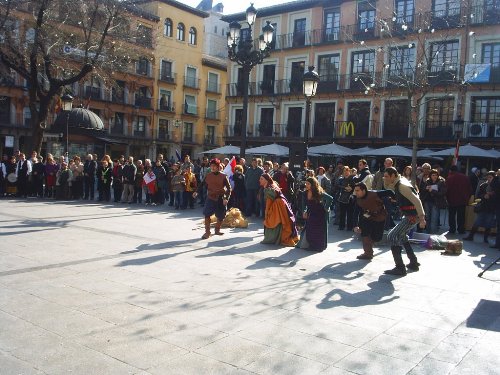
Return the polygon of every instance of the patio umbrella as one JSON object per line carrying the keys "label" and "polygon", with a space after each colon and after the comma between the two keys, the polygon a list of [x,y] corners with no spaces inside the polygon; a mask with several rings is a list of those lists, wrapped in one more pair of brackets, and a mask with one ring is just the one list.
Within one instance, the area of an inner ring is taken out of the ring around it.
{"label": "patio umbrella", "polygon": [[358,156],[370,155],[369,154],[369,152],[373,151],[373,148],[368,146],[367,146],[356,149],[353,149],[352,154]]}
{"label": "patio umbrella", "polygon": [[334,143],[317,146],[310,147],[308,150],[308,154],[311,155],[311,153],[315,154],[332,155],[346,156],[351,155],[353,154],[353,150],[347,147],[336,144],[333,142]]}
{"label": "patio umbrella", "polygon": [[289,148],[275,143],[267,145],[251,148],[246,150],[247,155],[248,154],[259,155],[267,155],[284,156],[288,156],[289,154]]}
{"label": "patio umbrella", "polygon": [[[469,157],[467,158],[476,157],[489,158],[493,159],[497,158],[497,153],[493,152],[479,148],[468,143],[468,145],[460,146],[459,153],[459,157]],[[435,152],[429,156],[453,156],[455,153],[455,147]]]}
{"label": "patio umbrella", "polygon": [[221,147],[206,151],[199,153],[200,154],[212,154],[231,155],[239,155],[240,151],[240,148],[235,146],[230,145],[226,145]]}
{"label": "patio umbrella", "polygon": [[394,146],[389,146],[367,152],[366,155],[374,156],[397,157],[412,157],[412,150],[402,146],[396,145],[392,145]]}
{"label": "patio umbrella", "polygon": [[417,157],[420,158],[436,158],[431,155],[434,153],[436,152],[428,148],[426,148],[418,151],[417,152]]}
{"label": "patio umbrella", "polygon": [[500,151],[493,148],[487,151],[490,152],[494,155],[496,155],[496,158],[500,158]]}

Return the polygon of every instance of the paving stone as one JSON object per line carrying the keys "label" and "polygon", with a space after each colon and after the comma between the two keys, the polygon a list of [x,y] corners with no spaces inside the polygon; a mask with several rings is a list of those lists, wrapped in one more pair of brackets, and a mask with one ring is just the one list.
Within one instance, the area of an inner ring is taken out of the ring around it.
{"label": "paving stone", "polygon": [[340,361],[335,364],[335,366],[352,372],[358,374],[389,374],[393,375],[406,374],[415,364],[411,362],[370,351],[362,349],[357,349]]}
{"label": "paving stone", "polygon": [[361,348],[371,351],[397,358],[416,364],[418,363],[433,350],[433,346],[416,341],[385,334],[381,334],[366,344]]}
{"label": "paving stone", "polygon": [[1,371],[2,375],[43,375],[48,373],[42,371],[35,368],[30,364],[24,361],[18,359],[13,356],[1,351],[0,352],[0,357]]}

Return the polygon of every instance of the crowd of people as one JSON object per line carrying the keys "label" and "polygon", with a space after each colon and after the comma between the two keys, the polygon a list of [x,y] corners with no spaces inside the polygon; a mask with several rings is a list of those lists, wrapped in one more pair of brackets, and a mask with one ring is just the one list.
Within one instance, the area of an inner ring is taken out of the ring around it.
{"label": "crowd of people", "polygon": [[[326,250],[331,222],[341,230],[355,231],[361,234],[363,252],[357,259],[368,260],[373,259],[373,245],[381,240],[383,233],[387,232],[396,267],[387,272],[398,275],[406,274],[406,268],[418,271],[419,264],[408,240],[408,233],[418,225],[418,230],[433,234],[445,232],[440,215],[448,213],[449,233],[465,234],[465,222],[466,208],[472,196],[477,200],[476,208],[477,216],[471,230],[464,240],[472,240],[480,227],[484,229],[484,242],[487,242],[492,228],[497,227],[496,241],[493,247],[499,248],[500,172],[488,171],[473,167],[469,176],[459,172],[456,166],[451,166],[444,177],[442,167],[425,163],[418,167],[413,181],[411,166],[406,166],[398,172],[391,158],[386,158],[376,174],[371,172],[367,161],[361,158],[354,167],[340,161],[335,165],[314,167],[307,160],[302,170],[292,173],[288,164],[252,158],[249,164],[242,158],[236,158],[236,166],[231,169],[231,180],[229,184],[223,170],[230,163],[230,159],[209,161],[207,157],[193,161],[186,155],[182,161],[166,160],[160,153],[154,161],[149,159],[141,160],[123,156],[113,160],[107,154],[102,158],[89,154],[82,160],[78,155],[70,159],[48,155],[45,160],[34,151],[28,159],[24,153],[16,151],[12,158],[4,155],[0,165],[0,196],[31,197],[98,201],[128,204],[167,205],[177,210],[193,209],[197,204],[204,206],[205,230],[204,238],[210,237],[210,216],[215,214],[217,218],[215,234],[222,234],[220,226],[227,209],[236,207],[246,216],[262,217],[265,230],[263,243],[278,244],[316,251]],[[405,267],[400,257],[403,247],[411,262]]]}

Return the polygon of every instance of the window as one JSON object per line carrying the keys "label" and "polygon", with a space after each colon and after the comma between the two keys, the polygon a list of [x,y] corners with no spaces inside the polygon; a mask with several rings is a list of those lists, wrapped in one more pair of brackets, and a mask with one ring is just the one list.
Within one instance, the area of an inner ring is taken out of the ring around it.
{"label": "window", "polygon": [[490,79],[490,83],[496,83],[500,82],[500,43],[488,43],[482,45],[482,51],[481,62],[484,64],[491,64]]}
{"label": "window", "polygon": [[88,99],[97,99],[97,100],[101,99],[101,84],[98,78],[97,77],[93,77],[89,83],[85,86],[85,98]]}
{"label": "window", "polygon": [[218,93],[219,92],[218,75],[215,73],[208,72],[208,78],[207,91]]}
{"label": "window", "polygon": [[290,90],[291,93],[302,93],[303,91],[303,80],[305,65],[305,61],[300,61],[296,62],[292,62],[291,67]]}
{"label": "window", "polygon": [[124,103],[125,95],[125,82],[123,81],[116,81],[114,86],[112,88],[111,94],[111,98],[112,102],[119,103]]}
{"label": "window", "polygon": [[183,23],[179,23],[177,29],[177,40],[182,41],[186,40],[185,39],[185,27]]}
{"label": "window", "polygon": [[452,137],[453,133],[454,109],[454,98],[433,98],[427,103],[426,114],[426,127],[425,136],[444,137]]}
{"label": "window", "polygon": [[168,134],[169,122],[167,119],[159,119],[158,132],[158,139],[163,140],[168,140],[169,138]]}
{"label": "window", "polygon": [[433,83],[444,81],[454,80],[455,76],[458,71],[459,53],[459,41],[449,41],[445,42],[431,43],[429,75],[428,80]]}
{"label": "window", "polygon": [[197,32],[195,28],[193,27],[191,27],[189,31],[189,44],[194,45],[198,44],[197,43]]}
{"label": "window", "polygon": [[193,115],[197,115],[196,97],[191,95],[185,95],[184,113],[187,114]]}
{"label": "window", "polygon": [[300,18],[302,19],[296,19],[294,22],[293,44],[293,48],[294,47],[304,46],[305,44],[306,21],[306,19],[304,18]]}
{"label": "window", "polygon": [[159,108],[160,110],[169,111],[173,111],[173,108],[171,96],[171,92],[166,90],[161,89],[160,92]]}
{"label": "window", "polygon": [[164,35],[168,37],[172,37],[172,32],[173,24],[171,19],[170,18],[166,18],[164,24]]}
{"label": "window", "polygon": [[267,64],[263,66],[263,79],[260,86],[261,91],[262,95],[265,95],[274,94],[275,92],[274,88],[275,84],[275,75],[276,65],[274,64]]}
{"label": "window", "polygon": [[142,136],[146,136],[145,135],[146,117],[142,116],[137,116],[134,122],[133,131],[134,135]]}
{"label": "window", "polygon": [[193,67],[187,67],[186,69],[185,86],[193,88],[198,88],[197,74],[197,69]]}
{"label": "window", "polygon": [[143,108],[151,108],[151,100],[148,89],[147,87],[141,87],[136,91],[135,96],[135,106],[137,106]]}
{"label": "window", "polygon": [[364,89],[368,86],[373,82],[373,78],[375,62],[375,52],[372,50],[367,50],[365,51],[360,51],[352,53],[351,64],[351,88],[356,89]]}
{"label": "window", "polygon": [[340,10],[333,10],[325,10],[324,17],[324,29],[323,42],[339,41],[340,37]]}
{"label": "window", "polygon": [[262,136],[272,136],[273,134],[274,112],[274,108],[261,108],[260,118],[259,129],[259,135]]}
{"label": "window", "polygon": [[161,66],[160,79],[163,81],[169,82],[173,82],[174,81],[172,71],[172,62],[164,60],[161,61]]}
{"label": "window", "polygon": [[10,108],[11,98],[9,97],[4,96],[0,96],[0,123],[6,124],[10,124],[10,113],[11,109]]}
{"label": "window", "polygon": [[328,55],[319,56],[318,61],[319,70],[318,71],[321,83],[318,85],[318,89],[325,82],[338,82],[339,77],[340,55],[338,54],[330,54]]}
{"label": "window", "polygon": [[193,142],[193,123],[185,122],[183,128],[183,141],[186,142]]}
{"label": "window", "polygon": [[206,118],[211,119],[217,119],[217,101],[208,99],[207,102]]}
{"label": "window", "polygon": [[24,126],[30,126],[31,124],[31,111],[29,107],[24,107],[23,110]]}
{"label": "window", "polygon": [[460,0],[434,0],[434,5],[433,9],[435,17],[443,18],[449,16],[455,16],[460,14]]}
{"label": "window", "polygon": [[207,126],[205,136],[205,143],[208,144],[212,145],[215,144],[215,127],[213,126]]}
{"label": "window", "polygon": [[385,102],[385,108],[383,128],[383,136],[393,138],[408,138],[408,131],[409,127],[405,122],[400,120],[407,118],[408,114],[408,100],[391,100]]}
{"label": "window", "polygon": [[390,52],[389,71],[388,75],[390,80],[395,79],[406,81],[414,76],[413,75],[415,64],[415,48],[401,47],[397,47],[395,48],[391,48]]}
{"label": "window", "polygon": [[233,130],[232,134],[228,135],[241,136],[242,134],[242,123],[243,113],[243,109],[239,108],[238,108],[234,110],[234,121]]}
{"label": "window", "polygon": [[375,17],[376,9],[374,5],[369,1],[364,1],[359,3],[358,8],[358,29],[358,33],[373,34],[374,29],[375,25]]}
{"label": "window", "polygon": [[137,43],[143,46],[147,47],[152,48],[153,43],[152,42],[152,29],[143,25],[138,25],[137,30],[137,35],[136,39]]}
{"label": "window", "polygon": [[401,28],[401,25],[406,25],[412,27],[413,23],[414,11],[414,0],[396,0],[395,8],[395,20],[394,22],[398,30]]}
{"label": "window", "polygon": [[334,130],[335,108],[335,103],[315,103],[315,112],[314,135],[316,137],[332,137]]}
{"label": "window", "polygon": [[[500,125],[500,97],[473,97],[472,100],[471,118],[471,122],[478,123],[487,123],[491,124]],[[495,133],[495,137],[500,136]]]}
{"label": "window", "polygon": [[147,58],[143,57],[138,59],[136,66],[136,73],[142,75],[148,76],[149,74],[149,62]]}
{"label": "window", "polygon": [[[347,123],[352,122],[354,126],[354,135],[357,137],[368,137],[370,124],[370,120],[371,102],[349,102],[347,110]],[[341,136],[352,136],[352,132],[348,133],[349,129],[347,127],[343,129],[341,127],[339,134]]]}
{"label": "window", "polygon": [[117,134],[121,135],[124,134],[124,113],[115,112],[111,129],[111,134]]}

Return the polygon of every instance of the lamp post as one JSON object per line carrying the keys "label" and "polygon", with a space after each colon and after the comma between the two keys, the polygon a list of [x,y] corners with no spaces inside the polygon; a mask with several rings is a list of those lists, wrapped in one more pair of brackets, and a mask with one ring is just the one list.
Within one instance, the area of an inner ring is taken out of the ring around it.
{"label": "lamp post", "polygon": [[311,103],[311,99],[315,96],[319,80],[319,76],[314,70],[315,66],[309,66],[308,71],[304,74],[303,79],[303,93],[306,98],[306,112],[304,136],[304,156],[307,161],[308,155],[309,136],[310,128],[310,119]]}
{"label": "lamp post", "polygon": [[229,26],[230,30],[227,34],[228,52],[229,59],[242,67],[243,79],[243,110],[241,124],[241,135],[240,156],[245,157],[246,146],[248,111],[248,90],[250,73],[254,66],[262,63],[264,59],[270,56],[271,45],[273,37],[274,28],[270,23],[270,21],[266,21],[266,25],[262,28],[262,34],[258,39],[258,48],[255,49],[252,32],[252,27],[256,19],[257,12],[252,3],[246,11],[246,21],[249,26],[249,32],[242,38],[241,27],[240,23],[236,21],[231,22]]}
{"label": "lamp post", "polygon": [[61,97],[61,98],[63,110],[66,114],[66,154],[67,160],[65,161],[69,161],[69,116],[72,109],[73,98],[70,94],[66,93]]}
{"label": "lamp post", "polygon": [[[179,142],[178,144],[179,150],[177,151],[176,149],[176,155],[179,159],[179,156],[178,155],[181,155],[182,151],[181,149],[182,139],[182,131],[181,127],[182,125],[182,121],[178,119],[177,118],[174,122],[174,126],[177,130],[177,134]],[[177,153],[179,154],[177,155]]]}

